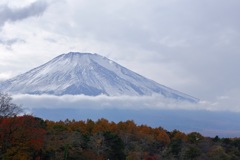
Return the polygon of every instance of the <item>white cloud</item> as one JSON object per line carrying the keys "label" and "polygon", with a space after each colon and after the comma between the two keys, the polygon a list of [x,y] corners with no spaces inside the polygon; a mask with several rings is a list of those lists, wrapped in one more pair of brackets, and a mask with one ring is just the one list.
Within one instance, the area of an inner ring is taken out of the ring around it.
{"label": "white cloud", "polygon": [[15,102],[18,104],[22,104],[25,108],[51,108],[56,109],[60,108],[79,109],[83,108],[94,109],[130,109],[139,110],[143,109],[158,110],[164,109],[165,110],[194,110],[217,111],[240,112],[240,101],[237,96],[229,98],[223,97],[225,98],[217,98],[216,101],[208,102],[210,101],[201,101],[198,103],[192,103],[185,101],[178,101],[173,99],[165,98],[161,96],[154,96],[148,97],[150,96],[136,97],[128,96],[110,97],[102,95],[95,97],[88,96],[82,95],[65,95],[61,96],[47,95],[14,95],[13,97]]}
{"label": "white cloud", "polygon": [[0,81],[9,79],[10,77],[11,79],[12,73],[10,72],[6,72],[4,73],[0,73]]}

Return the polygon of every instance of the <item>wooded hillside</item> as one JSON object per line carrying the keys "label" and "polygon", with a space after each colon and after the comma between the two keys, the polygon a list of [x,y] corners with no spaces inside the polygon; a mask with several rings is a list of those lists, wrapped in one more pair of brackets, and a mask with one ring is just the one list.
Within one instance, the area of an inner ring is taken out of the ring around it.
{"label": "wooded hillside", "polygon": [[198,133],[194,132],[186,134],[176,130],[169,132],[160,127],[154,128],[144,125],[136,125],[133,121],[129,120],[125,122],[114,123],[104,119],[100,119],[95,122],[91,120],[81,121],[69,120],[54,122],[55,121],[43,120],[34,116],[24,115],[26,116],[4,117],[0,118],[0,155],[1,159],[12,160],[12,159],[25,160],[33,159],[36,160],[61,160],[103,160],[107,159],[120,160],[139,160],[144,159],[148,160],[173,159],[197,159],[201,160],[212,159],[230,159],[228,160],[240,159],[240,139],[238,138],[231,139],[227,138],[221,138],[217,137],[213,138],[205,137]]}

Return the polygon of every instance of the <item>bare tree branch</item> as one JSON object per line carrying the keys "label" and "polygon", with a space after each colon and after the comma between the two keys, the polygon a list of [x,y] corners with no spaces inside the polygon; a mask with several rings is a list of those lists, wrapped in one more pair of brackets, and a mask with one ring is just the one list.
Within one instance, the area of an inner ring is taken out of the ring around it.
{"label": "bare tree branch", "polygon": [[22,111],[23,113],[23,111],[22,107],[17,105],[13,103],[12,102],[12,97],[10,95],[6,94],[0,93],[0,117],[4,118],[5,117],[12,117],[17,115],[21,113]]}

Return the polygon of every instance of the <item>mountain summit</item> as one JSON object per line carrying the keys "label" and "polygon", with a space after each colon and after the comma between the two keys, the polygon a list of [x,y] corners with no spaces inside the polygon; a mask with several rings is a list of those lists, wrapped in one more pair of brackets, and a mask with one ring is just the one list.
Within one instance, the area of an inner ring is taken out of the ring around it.
{"label": "mountain summit", "polygon": [[95,96],[103,94],[105,95],[112,96],[128,95],[133,96],[150,96],[155,94],[159,94],[169,98],[173,98],[179,100],[184,100],[194,102],[199,101],[195,98],[167,87],[159,84],[140,75],[108,59],[97,54],[85,53],[71,52],[59,56],[42,65],[23,74],[17,76],[9,80],[0,83],[0,90],[4,92],[30,94],[42,94],[63,95],[67,94],[76,95],[82,94],[91,96]]}

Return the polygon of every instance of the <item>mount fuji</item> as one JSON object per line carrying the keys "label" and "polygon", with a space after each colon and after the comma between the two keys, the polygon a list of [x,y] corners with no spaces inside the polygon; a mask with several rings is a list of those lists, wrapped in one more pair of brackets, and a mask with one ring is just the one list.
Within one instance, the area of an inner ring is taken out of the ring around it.
{"label": "mount fuji", "polygon": [[95,54],[87,53],[72,52],[60,55],[46,63],[25,73],[0,83],[0,92],[8,92],[12,94],[49,94],[58,96],[67,94],[74,95],[79,95],[81,94],[91,96],[103,95],[112,96],[120,96],[124,95],[133,96],[144,96],[161,95],[168,98],[193,102],[197,102],[198,99],[188,95],[159,84],[136,73],[128,69],[105,57]]}

